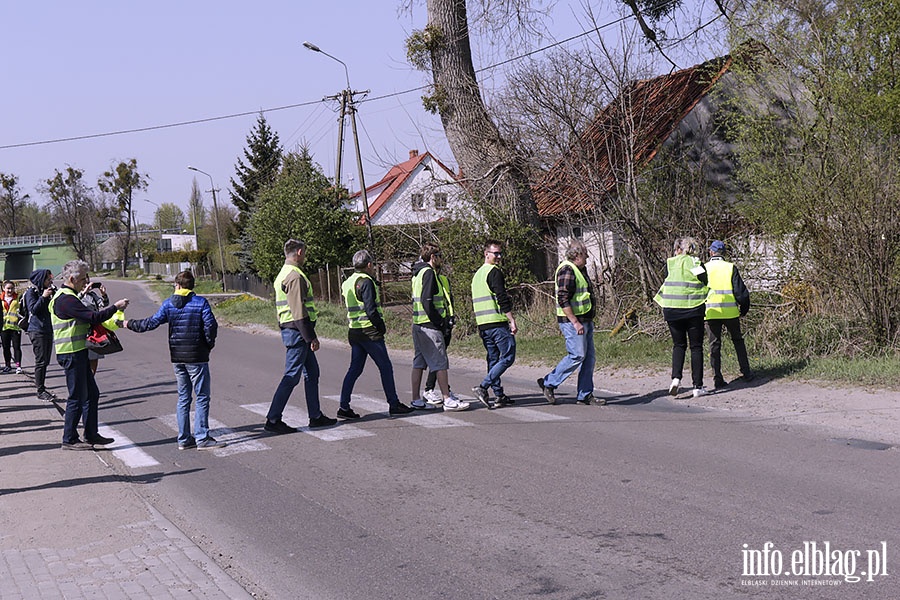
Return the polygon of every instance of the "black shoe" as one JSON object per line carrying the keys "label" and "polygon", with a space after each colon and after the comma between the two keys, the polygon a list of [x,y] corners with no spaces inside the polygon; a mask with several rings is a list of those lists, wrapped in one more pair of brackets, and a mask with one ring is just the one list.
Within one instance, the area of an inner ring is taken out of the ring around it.
{"label": "black shoe", "polygon": [[325,414],[320,414],[320,416],[309,420],[309,428],[311,429],[328,427],[333,426],[337,424],[337,419],[327,417]]}
{"label": "black shoe", "polygon": [[61,449],[66,450],[94,450],[93,445],[83,441],[79,440],[71,443],[62,442]]}
{"label": "black shoe", "polygon": [[185,442],[178,442],[178,450],[184,450],[196,448],[197,444],[196,439],[192,437]]}
{"label": "black shoe", "polygon": [[54,400],[55,398],[53,395],[45,390],[41,390],[43,391],[38,392],[36,397],[40,400],[49,402]]}
{"label": "black shoe", "polygon": [[750,382],[755,380],[756,378],[756,374],[752,372],[746,374],[742,374],[741,381],[746,382]]}
{"label": "black shoe", "polygon": [[389,408],[389,415],[394,416],[405,415],[414,412],[415,409],[411,407],[401,403],[397,405]]}
{"label": "black shoe", "polygon": [[115,441],[113,438],[109,438],[102,436],[98,434],[98,435],[90,437],[85,436],[85,440],[88,444],[97,445],[107,445],[112,443]]}
{"label": "black shoe", "polygon": [[576,402],[580,404],[587,405],[589,406],[592,402],[594,400],[594,396],[592,394],[588,394],[588,395],[581,399],[576,399]]}
{"label": "black shoe", "polygon": [[714,389],[718,390],[724,388],[728,386],[728,382],[723,379],[716,379],[714,382]]}
{"label": "black shoe", "polygon": [[350,408],[345,409],[340,407],[337,412],[337,417],[343,419],[354,420],[362,418],[360,415],[356,413]]}
{"label": "black shoe", "polygon": [[265,431],[277,434],[288,434],[298,432],[297,428],[289,426],[280,419],[274,422],[267,420],[264,427]]}
{"label": "black shoe", "polygon": [[543,378],[538,378],[537,383],[541,390],[544,396],[548,403],[552,405],[556,404],[556,400],[554,392],[555,388],[549,386],[545,386]]}
{"label": "black shoe", "polygon": [[506,406],[510,405],[515,404],[515,400],[505,395],[501,395],[496,398],[496,403],[502,406]]}

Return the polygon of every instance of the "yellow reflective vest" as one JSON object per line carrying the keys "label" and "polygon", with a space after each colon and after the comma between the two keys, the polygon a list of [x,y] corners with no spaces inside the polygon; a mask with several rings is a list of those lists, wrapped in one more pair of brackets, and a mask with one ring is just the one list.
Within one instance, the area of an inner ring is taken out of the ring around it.
{"label": "yellow reflective vest", "polygon": [[489,287],[487,279],[492,270],[496,268],[496,265],[485,263],[474,274],[471,284],[473,310],[477,325],[484,325],[492,323],[504,323],[508,320],[505,313],[501,312],[497,299]]}
{"label": "yellow reflective vest", "polygon": [[708,284],[709,290],[706,300],[706,320],[725,319],[736,318],[740,316],[740,309],[735,297],[732,282],[734,267],[733,263],[718,259],[709,261],[704,265],[708,275]]}
{"label": "yellow reflective vest", "polygon": [[356,290],[356,284],[359,280],[364,278],[372,281],[375,291],[375,299],[378,313],[383,317],[384,315],[380,300],[380,293],[378,287],[373,280],[367,273],[361,272],[355,272],[342,283],[342,293],[345,304],[347,308],[347,316],[350,329],[362,329],[374,326],[366,313],[363,302],[357,297]]}
{"label": "yellow reflective vest", "polygon": [[303,299],[310,321],[315,323],[317,315],[313,297],[312,287],[309,280],[303,271],[294,265],[285,264],[277,276],[274,282],[275,294],[275,304],[276,312],[279,324],[284,324],[297,320],[290,310],[287,298],[287,294],[283,289],[282,285],[287,276],[294,270],[302,277],[306,284],[306,295]]}
{"label": "yellow reflective vest", "polygon": [[62,319],[55,314],[55,303],[61,295],[70,295],[77,299],[77,294],[71,289],[67,287],[62,287],[56,293],[51,300],[49,308],[53,330],[55,350],[57,355],[75,353],[86,349],[86,340],[91,328],[90,323],[85,322],[74,319]]}
{"label": "yellow reflective vest", "polygon": [[[576,283],[576,288],[573,296],[570,300],[570,305],[575,316],[587,314],[591,310],[592,306],[590,295],[590,290],[587,280],[579,268],[575,264],[567,260],[560,263],[555,272],[555,290],[557,297],[559,292],[558,277],[561,270],[568,265],[574,272]],[[557,306],[556,313],[558,317],[566,317],[562,307]]]}
{"label": "yellow reflective vest", "polygon": [[19,326],[20,318],[19,310],[20,302],[18,296],[10,301],[8,305],[6,303],[4,298],[3,303],[3,321],[2,330],[22,331]]}
{"label": "yellow reflective vest", "polygon": [[424,309],[422,301],[423,283],[424,275],[426,271],[430,270],[434,273],[438,289],[438,293],[434,295],[432,300],[435,308],[442,317],[452,316],[453,312],[452,305],[449,298],[449,282],[446,277],[438,275],[430,265],[418,270],[412,281],[413,324],[428,324],[430,320]]}
{"label": "yellow reflective vest", "polygon": [[708,288],[690,271],[701,264],[698,258],[685,254],[680,254],[667,259],[667,276],[660,289],[654,299],[657,304],[664,308],[693,308],[705,304]]}

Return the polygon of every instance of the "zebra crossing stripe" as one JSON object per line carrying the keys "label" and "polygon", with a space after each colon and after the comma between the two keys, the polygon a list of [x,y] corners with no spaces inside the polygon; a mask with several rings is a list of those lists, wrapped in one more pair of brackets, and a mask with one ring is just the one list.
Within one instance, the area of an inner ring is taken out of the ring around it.
{"label": "zebra crossing stripe", "polygon": [[[374,433],[347,423],[343,423],[336,427],[321,429],[311,429],[307,426],[297,428],[300,432],[310,435],[324,441],[337,441],[365,437],[374,436]],[[288,424],[304,422],[308,422],[308,416],[305,410],[290,406],[286,406],[283,415],[283,419]],[[241,407],[254,413],[264,416],[268,415],[269,403],[259,403],[255,404],[241,405]]]}
{"label": "zebra crossing stripe", "polygon": [[[403,422],[431,429],[466,426],[472,426],[473,424],[463,420],[452,417],[445,413],[439,412],[429,413],[422,411],[417,411],[404,418]],[[386,401],[367,396],[353,394],[351,398],[351,407],[362,412],[387,412]],[[339,400],[340,396],[325,396],[326,398]]]}
{"label": "zebra crossing stripe", "polygon": [[494,411],[494,413],[522,422],[534,423],[541,422],[547,422],[569,420],[569,417],[536,409],[521,407],[505,407],[500,410]]}
{"label": "zebra crossing stripe", "polygon": [[[227,446],[211,450],[217,456],[226,456],[246,452],[267,450],[271,449],[268,445],[243,433],[235,431],[224,424],[214,419],[209,419],[210,435],[219,441],[225,442]],[[156,417],[173,431],[178,432],[177,417],[174,413]]]}
{"label": "zebra crossing stripe", "polygon": [[116,430],[102,424],[98,428],[98,432],[101,436],[114,438],[115,442],[104,447],[111,451],[113,455],[124,463],[128,468],[139,468],[155,466],[161,464],[153,458],[153,457],[136,445],[129,439]]}

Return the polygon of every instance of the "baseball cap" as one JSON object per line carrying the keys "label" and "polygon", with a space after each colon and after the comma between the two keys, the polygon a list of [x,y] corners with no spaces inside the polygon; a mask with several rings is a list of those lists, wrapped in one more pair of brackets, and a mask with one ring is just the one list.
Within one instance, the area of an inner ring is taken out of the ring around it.
{"label": "baseball cap", "polygon": [[709,248],[710,252],[722,253],[725,249],[725,245],[722,241],[718,240],[714,240],[711,244]]}

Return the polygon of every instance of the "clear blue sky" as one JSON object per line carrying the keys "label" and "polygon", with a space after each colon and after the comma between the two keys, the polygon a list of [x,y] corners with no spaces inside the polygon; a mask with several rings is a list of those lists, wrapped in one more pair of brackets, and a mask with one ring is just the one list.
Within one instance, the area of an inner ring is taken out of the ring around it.
{"label": "clear blue sky", "polygon": [[[0,149],[0,172],[19,176],[21,190],[44,204],[35,187],[67,165],[82,169],[90,185],[114,162],[134,157],[152,184],[135,205],[140,222],[152,222],[155,207],[143,200],[187,206],[193,177],[204,191],[209,189],[208,179],[185,168],[190,164],[211,173],[223,203],[229,203],[229,181],[260,109],[288,150],[307,143],[327,176],[333,176],[337,141],[336,104],[319,100],[346,87],[342,65],[301,46],[306,39],[347,63],[353,89],[371,90],[370,97],[383,96],[424,85],[429,79],[406,63],[404,41],[410,31],[425,25],[424,4],[411,13],[398,14],[399,0],[340,0],[329,2],[259,0],[119,2],[40,2],[5,2],[0,5],[0,69],[3,85],[0,94],[0,147],[157,126],[248,112],[246,116],[142,132],[57,143]],[[407,159],[409,149],[430,150],[448,164],[455,165],[438,119],[422,110],[419,91],[364,103],[359,108],[361,146],[367,185],[375,182],[391,164]],[[583,31],[572,14],[580,13],[580,0],[560,1],[547,25],[554,39],[563,39]],[[343,181],[359,186],[349,126],[346,133]],[[479,67],[498,57],[479,56]],[[310,105],[283,110],[266,110],[303,103]],[[211,197],[204,192],[204,202],[211,207]]]}

